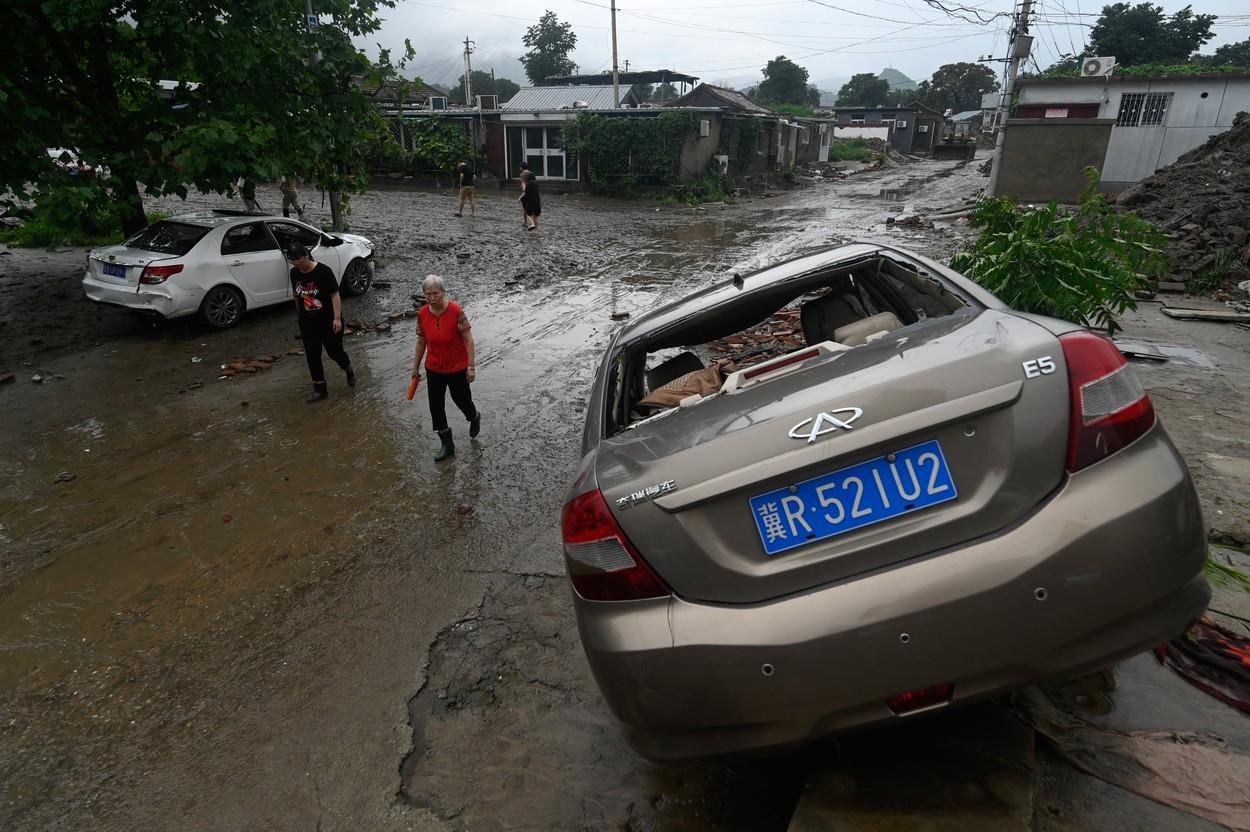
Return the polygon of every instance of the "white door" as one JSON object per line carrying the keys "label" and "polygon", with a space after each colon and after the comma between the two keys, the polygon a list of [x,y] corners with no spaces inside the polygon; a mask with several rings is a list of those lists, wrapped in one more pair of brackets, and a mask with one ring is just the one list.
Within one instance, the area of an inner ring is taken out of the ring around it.
{"label": "white door", "polygon": [[531,172],[540,179],[555,179],[576,178],[575,171],[569,171],[562,143],[561,129],[556,127],[526,127],[524,131],[524,141],[523,156]]}
{"label": "white door", "polygon": [[220,253],[228,269],[247,295],[249,306],[265,305],[283,300],[289,295],[289,267],[282,251],[263,223],[257,222],[228,228],[222,239]]}

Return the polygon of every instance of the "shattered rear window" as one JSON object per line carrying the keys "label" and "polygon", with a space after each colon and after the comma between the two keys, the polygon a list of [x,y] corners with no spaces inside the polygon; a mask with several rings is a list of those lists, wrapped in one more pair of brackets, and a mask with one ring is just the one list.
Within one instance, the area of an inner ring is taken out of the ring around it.
{"label": "shattered rear window", "polygon": [[158,221],[132,236],[122,244],[126,247],[179,256],[187,254],[207,233],[209,229],[200,226],[168,221]]}

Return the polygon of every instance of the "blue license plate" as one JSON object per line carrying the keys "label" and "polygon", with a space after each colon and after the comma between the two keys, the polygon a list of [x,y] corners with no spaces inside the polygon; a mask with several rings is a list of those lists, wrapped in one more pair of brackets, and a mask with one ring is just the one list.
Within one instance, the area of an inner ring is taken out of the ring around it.
{"label": "blue license plate", "polygon": [[105,275],[124,279],[126,276],[126,266],[110,263],[103,263],[103,271]]}
{"label": "blue license plate", "polygon": [[781,552],[955,499],[957,492],[939,444],[935,440],[751,498],[750,505],[766,554],[770,556]]}

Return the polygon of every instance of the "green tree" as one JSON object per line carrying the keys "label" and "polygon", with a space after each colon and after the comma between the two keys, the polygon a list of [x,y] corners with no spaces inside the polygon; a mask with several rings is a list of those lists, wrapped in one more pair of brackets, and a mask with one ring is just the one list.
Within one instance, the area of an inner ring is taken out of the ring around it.
{"label": "green tree", "polygon": [[916,96],[924,104],[940,112],[949,109],[956,112],[980,108],[982,94],[996,92],[999,88],[999,83],[993,72],[982,64],[960,62],[941,66],[928,81],[922,82]]}
{"label": "green tree", "polygon": [[762,101],[788,104],[804,104],[808,97],[808,71],[782,55],[768,62],[762,72],[764,79],[757,88],[757,95]]}
{"label": "green tree", "polygon": [[861,73],[853,75],[851,79],[840,88],[837,97],[837,104],[841,106],[875,107],[885,103],[890,96],[891,91],[889,83],[885,80],[872,73]]}
{"label": "green tree", "polygon": [[1222,46],[1215,50],[1212,63],[1218,65],[1235,66],[1245,68],[1250,68],[1250,39]]}
{"label": "green tree", "polygon": [[366,183],[365,154],[385,126],[358,83],[363,76],[381,77],[392,72],[388,53],[372,66],[352,41],[379,28],[378,10],[392,0],[317,0],[321,25],[308,34],[301,7],[286,0],[76,0],[17,0],[5,9],[6,48],[0,55],[0,118],[6,126],[6,150],[0,157],[0,188],[10,202],[39,194],[45,201],[64,180],[45,148],[61,146],[107,174],[91,181],[98,196],[111,202],[127,233],[147,224],[140,193],[186,195],[190,186],[221,193],[237,176],[273,177],[292,171],[331,190],[351,190]]}
{"label": "green tree", "polygon": [[547,10],[536,25],[528,27],[523,38],[523,44],[531,49],[521,59],[527,76],[533,85],[542,85],[547,77],[572,75],[576,72],[576,64],[568,57],[577,44],[577,37],[569,23],[561,23],[554,12]]}
{"label": "green tree", "polygon": [[1184,64],[1204,44],[1213,37],[1211,27],[1216,18],[1212,15],[1195,15],[1189,5],[1169,17],[1165,17],[1163,8],[1151,3],[1141,3],[1132,6],[1122,2],[1105,6],[1090,34],[1089,55],[1114,56],[1119,64],[1128,66],[1143,64]]}
{"label": "green tree", "polygon": [[[519,91],[520,86],[511,80],[504,78],[493,78],[489,72],[474,70],[472,74],[472,81],[473,95],[498,95],[500,103],[504,103]],[[452,92],[456,100],[462,101],[465,93],[464,77],[462,73],[457,80],[455,87]],[[472,104],[476,102],[466,102]]]}

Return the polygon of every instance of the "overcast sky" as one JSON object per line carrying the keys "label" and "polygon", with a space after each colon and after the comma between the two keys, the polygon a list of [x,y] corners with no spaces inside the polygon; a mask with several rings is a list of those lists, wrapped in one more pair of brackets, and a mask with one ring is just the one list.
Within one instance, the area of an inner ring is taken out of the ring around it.
{"label": "overcast sky", "polygon": [[[917,0],[722,0],[627,0],[618,6],[618,45],[621,69],[670,69],[696,76],[707,82],[739,87],[759,82],[764,63],[781,53],[808,69],[813,83],[826,83],[891,65],[920,82],[942,64],[1003,55],[1009,22],[1005,14],[1012,10],[1011,0],[971,0],[967,4],[990,22],[983,24],[956,19]],[[371,40],[400,53],[405,37],[411,40],[418,54],[409,71],[432,83],[452,82],[462,74],[463,39],[474,40],[473,66],[527,85],[519,57],[525,50],[520,38],[547,8],[572,25],[579,39],[573,58],[583,73],[611,70],[610,14],[607,0],[548,0],[534,5],[498,0],[398,0],[395,8],[382,10],[383,27]],[[1086,0],[1035,0],[1034,55],[1043,68],[1061,53],[1079,51],[1102,5]],[[1245,0],[1197,0],[1194,11],[1227,17],[1214,26],[1216,37],[1203,50],[1250,38],[1250,4]],[[1188,4],[1179,0],[1156,0],[1169,14]],[[365,50],[375,55],[377,46],[368,44]]]}

